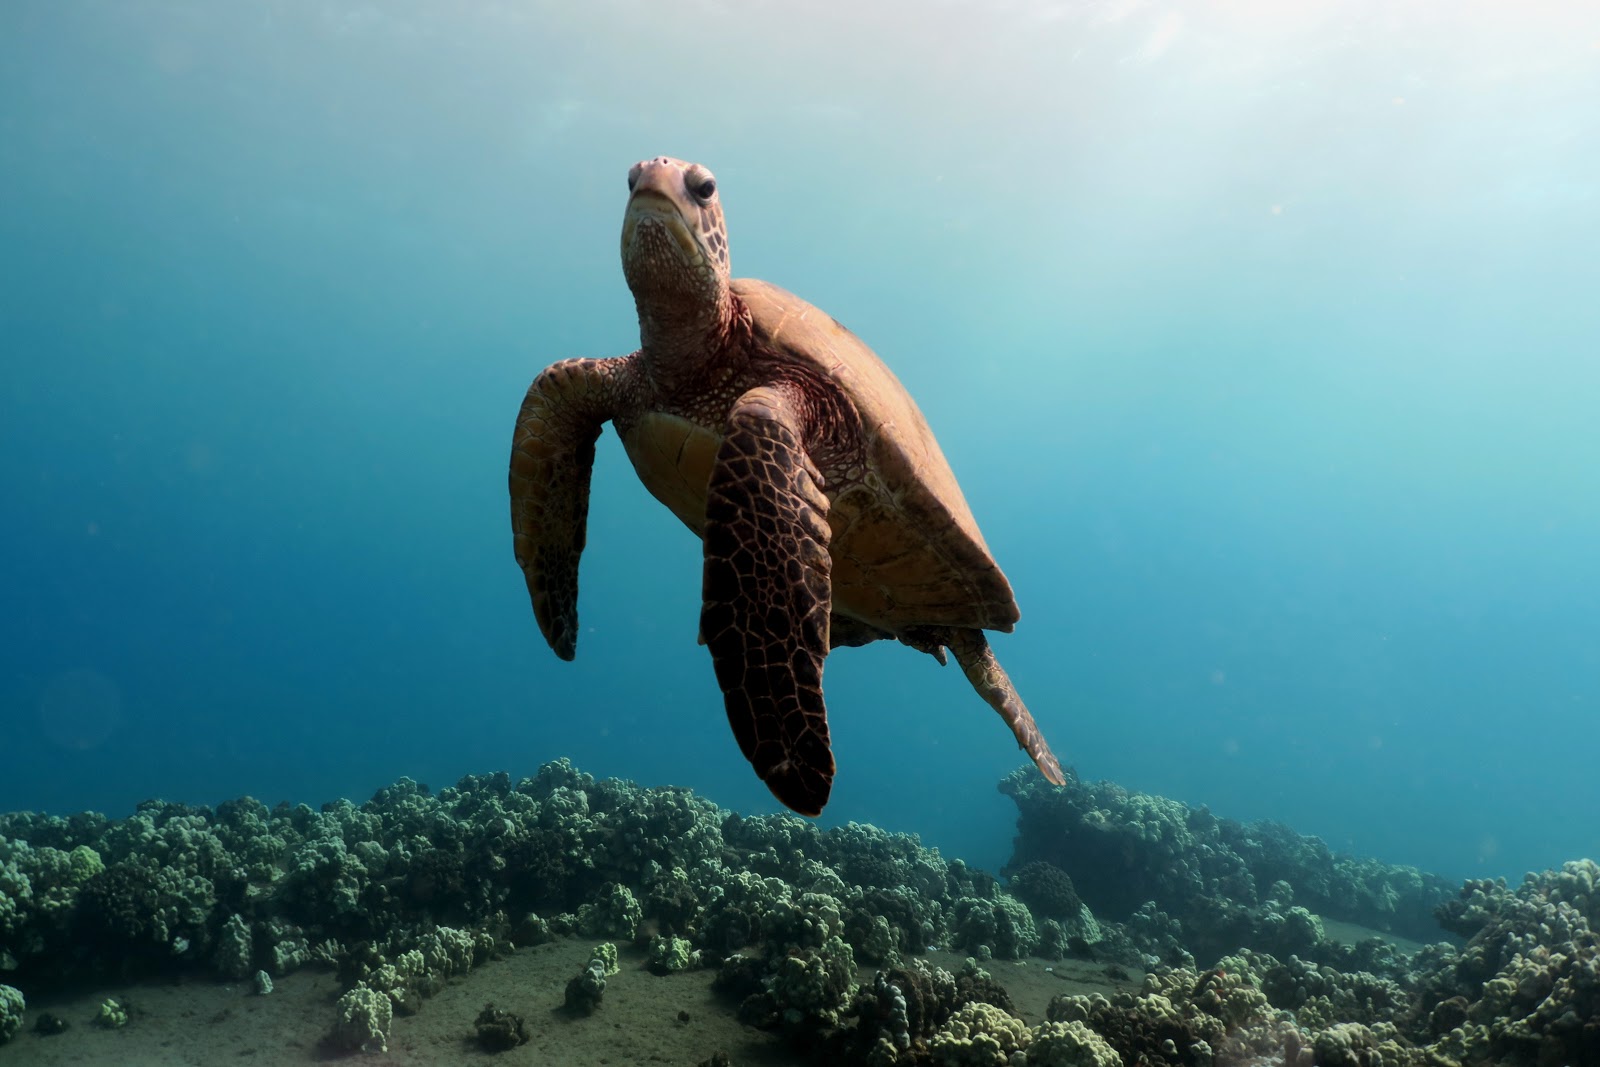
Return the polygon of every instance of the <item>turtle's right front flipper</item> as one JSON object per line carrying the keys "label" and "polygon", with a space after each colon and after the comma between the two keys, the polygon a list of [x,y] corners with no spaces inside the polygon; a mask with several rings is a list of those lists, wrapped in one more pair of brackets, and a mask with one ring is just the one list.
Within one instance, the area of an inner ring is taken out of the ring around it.
{"label": "turtle's right front flipper", "polygon": [[818,816],[828,800],[835,772],[822,689],[823,664],[829,648],[831,591],[828,507],[820,476],[803,447],[804,434],[799,407],[782,387],[758,387],[742,395],[734,405],[709,481],[705,520],[701,633],[711,653],[729,721],[740,748],[772,793],[791,810]]}
{"label": "turtle's right front flipper", "polygon": [[628,357],[605,359],[572,359],[551,365],[537,377],[525,396],[516,424],[509,473],[511,516],[516,558],[523,572],[538,624],[550,647],[564,660],[574,659],[577,634],[577,575],[580,556],[585,544],[589,490],[596,440],[604,423],[616,413]]}

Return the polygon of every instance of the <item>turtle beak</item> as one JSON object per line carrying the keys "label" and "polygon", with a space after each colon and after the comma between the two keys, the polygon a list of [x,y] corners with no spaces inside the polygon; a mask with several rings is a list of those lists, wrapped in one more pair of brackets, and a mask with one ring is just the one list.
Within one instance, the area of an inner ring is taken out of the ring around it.
{"label": "turtle beak", "polygon": [[669,200],[675,200],[674,192],[682,185],[681,170],[665,157],[637,162],[630,170],[628,182],[630,193],[637,195],[644,193],[655,193]]}
{"label": "turtle beak", "polygon": [[702,261],[705,256],[689,226],[682,202],[682,175],[679,169],[661,160],[650,160],[635,165],[629,176],[631,191],[625,215],[622,242],[625,253],[633,245],[640,225],[648,221],[663,226],[679,247],[686,261],[692,263]]}

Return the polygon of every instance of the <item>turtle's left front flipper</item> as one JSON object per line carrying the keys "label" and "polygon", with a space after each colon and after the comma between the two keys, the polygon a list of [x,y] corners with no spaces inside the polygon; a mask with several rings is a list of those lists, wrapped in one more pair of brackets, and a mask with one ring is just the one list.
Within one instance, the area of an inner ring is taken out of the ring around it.
{"label": "turtle's left front flipper", "polygon": [[819,815],[828,799],[834,772],[822,687],[822,668],[829,646],[831,591],[828,508],[821,477],[806,452],[799,408],[783,388],[762,386],[748,391],[735,403],[709,481],[706,512],[701,633],[712,654],[730,725],[744,755],[780,802],[803,815]]}
{"label": "turtle's left front flipper", "polygon": [[515,555],[524,575],[538,624],[550,647],[564,660],[574,659],[577,634],[578,563],[586,541],[586,522],[595,443],[604,423],[615,415],[630,357],[570,360],[555,363],[537,377],[527,393],[517,419],[510,462],[509,485]]}

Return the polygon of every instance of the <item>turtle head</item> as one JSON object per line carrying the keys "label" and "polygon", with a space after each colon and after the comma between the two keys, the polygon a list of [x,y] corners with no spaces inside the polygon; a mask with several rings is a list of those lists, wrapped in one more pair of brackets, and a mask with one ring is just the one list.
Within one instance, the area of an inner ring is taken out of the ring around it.
{"label": "turtle head", "polygon": [[729,259],[725,225],[714,175],[702,165],[662,156],[636,163],[628,173],[629,196],[622,233],[621,250],[625,276],[643,315],[676,319],[687,316],[720,315],[728,299]]}

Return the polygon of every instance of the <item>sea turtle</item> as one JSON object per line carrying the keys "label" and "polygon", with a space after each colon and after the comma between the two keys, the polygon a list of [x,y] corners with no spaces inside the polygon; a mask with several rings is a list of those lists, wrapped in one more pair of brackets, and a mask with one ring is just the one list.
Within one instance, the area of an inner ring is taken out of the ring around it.
{"label": "sea turtle", "polygon": [[709,646],[731,728],[744,755],[778,800],[801,814],[819,815],[828,799],[835,770],[821,685],[824,659],[832,647],[893,638],[944,661],[947,648],[1050,782],[1063,783],[1061,768],[985,639],[984,629],[1010,632],[1019,615],[1011,587],[993,559],[934,435],[900,381],[860,339],[820,309],[765,281],[730,278],[728,244],[716,180],[703,165],[660,156],[631,167],[621,247],[625,278],[636,300],[642,346],[625,357],[557,361],[534,379],[516,419],[509,480],[515,550],[542,634],[560,659],[573,659],[577,636],[577,585],[596,439],[609,419],[646,488],[704,541],[700,642]]}

